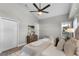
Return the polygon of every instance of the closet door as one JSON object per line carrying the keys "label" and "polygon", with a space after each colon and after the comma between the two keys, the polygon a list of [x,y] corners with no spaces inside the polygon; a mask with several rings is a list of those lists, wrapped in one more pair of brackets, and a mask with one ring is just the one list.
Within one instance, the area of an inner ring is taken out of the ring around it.
{"label": "closet door", "polygon": [[13,21],[6,20],[2,20],[3,25],[2,23],[3,26],[3,30],[2,31],[3,35],[2,42],[2,49],[3,51],[13,48],[17,46],[17,23]]}
{"label": "closet door", "polygon": [[2,51],[2,46],[3,48],[2,44],[3,40],[2,41],[3,37],[3,25],[1,24],[3,24],[0,18],[0,54]]}

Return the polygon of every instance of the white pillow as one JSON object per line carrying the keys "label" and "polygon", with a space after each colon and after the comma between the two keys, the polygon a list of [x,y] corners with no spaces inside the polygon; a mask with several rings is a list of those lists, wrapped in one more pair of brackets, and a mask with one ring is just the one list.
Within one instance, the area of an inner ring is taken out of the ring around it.
{"label": "white pillow", "polygon": [[55,43],[54,40],[53,36],[50,36],[49,39],[51,44],[54,46]]}
{"label": "white pillow", "polygon": [[77,48],[76,53],[77,56],[79,56],[79,48]]}
{"label": "white pillow", "polygon": [[67,41],[64,46],[64,51],[66,55],[70,56],[74,55],[76,48],[76,44],[75,40],[74,40],[71,39]]}
{"label": "white pillow", "polygon": [[35,46],[40,46],[47,42],[50,43],[50,40],[48,38],[44,38],[42,39],[41,39],[37,41],[30,43],[30,45]]}
{"label": "white pillow", "polygon": [[79,47],[79,40],[78,39],[76,44],[78,49]]}
{"label": "white pillow", "polygon": [[79,56],[79,40],[78,39],[76,44],[77,46],[76,54]]}
{"label": "white pillow", "polygon": [[60,39],[57,45],[57,49],[62,50],[64,49],[65,40],[64,39]]}

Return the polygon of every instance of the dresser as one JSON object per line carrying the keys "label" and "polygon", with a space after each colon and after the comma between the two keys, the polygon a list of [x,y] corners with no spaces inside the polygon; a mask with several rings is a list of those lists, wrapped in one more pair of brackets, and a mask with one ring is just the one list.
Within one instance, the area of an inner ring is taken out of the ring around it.
{"label": "dresser", "polygon": [[27,40],[27,44],[38,40],[38,36],[35,34],[31,34],[33,35],[27,35],[26,40]]}

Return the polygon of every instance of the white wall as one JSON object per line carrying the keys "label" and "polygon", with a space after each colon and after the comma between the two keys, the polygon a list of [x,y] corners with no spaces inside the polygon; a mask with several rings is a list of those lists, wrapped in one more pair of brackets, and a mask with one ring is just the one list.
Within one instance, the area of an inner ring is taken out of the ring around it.
{"label": "white wall", "polygon": [[69,14],[69,18],[70,20],[79,14],[79,3],[73,3]]}
{"label": "white wall", "polygon": [[0,4],[0,17],[12,18],[10,19],[6,19],[8,20],[12,20],[17,22],[18,24],[18,43],[20,44],[24,44],[26,42],[25,39],[25,38],[27,34],[27,26],[30,24],[35,24],[33,25],[38,24],[38,20],[35,18],[34,17],[29,11],[28,13],[28,9],[25,7],[21,5],[15,4]]}
{"label": "white wall", "polygon": [[59,16],[53,17],[46,19],[44,19],[39,22],[40,26],[40,38],[44,37],[45,36],[51,36],[55,38],[58,36],[61,36],[61,23],[68,20],[67,17],[69,15],[61,15]]}

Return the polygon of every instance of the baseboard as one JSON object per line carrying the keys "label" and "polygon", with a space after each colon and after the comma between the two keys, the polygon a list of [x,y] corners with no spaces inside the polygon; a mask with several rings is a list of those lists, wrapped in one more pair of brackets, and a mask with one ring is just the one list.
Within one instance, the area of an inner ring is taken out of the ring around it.
{"label": "baseboard", "polygon": [[26,45],[26,43],[21,43],[23,44],[19,44],[18,47],[21,46]]}
{"label": "baseboard", "polygon": [[2,51],[4,50],[0,50],[0,53],[4,52]]}
{"label": "baseboard", "polygon": [[1,54],[3,52],[1,51],[0,51]]}
{"label": "baseboard", "polygon": [[[25,45],[27,44],[25,43],[21,43],[23,44],[19,44],[15,47],[19,47]],[[5,50],[1,51],[0,52],[1,54],[3,51],[7,51]],[[15,48],[14,46],[13,48]]]}

